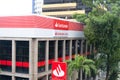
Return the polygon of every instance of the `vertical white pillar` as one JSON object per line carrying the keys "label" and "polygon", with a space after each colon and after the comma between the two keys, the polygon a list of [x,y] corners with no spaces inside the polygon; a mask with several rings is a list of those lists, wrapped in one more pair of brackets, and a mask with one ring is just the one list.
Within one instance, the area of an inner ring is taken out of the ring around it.
{"label": "vertical white pillar", "polygon": [[58,61],[58,40],[56,40],[55,43],[55,61]]}
{"label": "vertical white pillar", "polygon": [[65,44],[67,43],[65,42],[67,41],[63,40],[63,63],[65,60],[65,55],[66,49],[64,48],[66,48]]}
{"label": "vertical white pillar", "polygon": [[[12,74],[16,74],[15,73],[16,67],[16,47],[15,40],[12,40]],[[12,80],[15,80],[15,76],[13,75],[12,76]]]}
{"label": "vertical white pillar", "polygon": [[83,47],[84,45],[83,44],[84,40],[81,40],[81,53],[83,56]]}
{"label": "vertical white pillar", "polygon": [[[49,68],[49,40],[47,40],[46,43],[46,54],[45,58],[46,64],[45,62],[46,66],[45,64],[46,72],[48,72]],[[48,75],[46,75],[46,80],[48,80]]]}
{"label": "vertical white pillar", "polygon": [[92,52],[92,46],[94,45],[90,44],[90,55]]}
{"label": "vertical white pillar", "polygon": [[87,57],[88,49],[88,45],[86,40],[86,51],[85,52]]}
{"label": "vertical white pillar", "polygon": [[37,66],[38,59],[38,41],[35,39],[31,39],[29,42],[29,77],[30,75],[29,80],[39,80],[37,79],[38,77],[37,78],[38,71],[37,73],[38,69],[38,66],[37,68],[38,65]]}
{"label": "vertical white pillar", "polygon": [[72,58],[72,40],[70,40],[70,52],[69,50],[70,54],[70,61]]}
{"label": "vertical white pillar", "polygon": [[15,76],[12,76],[12,80],[15,80]]}

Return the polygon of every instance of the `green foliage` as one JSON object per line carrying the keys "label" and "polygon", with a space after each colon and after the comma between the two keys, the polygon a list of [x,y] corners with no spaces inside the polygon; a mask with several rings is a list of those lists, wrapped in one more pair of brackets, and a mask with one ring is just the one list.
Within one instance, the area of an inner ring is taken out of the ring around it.
{"label": "green foliage", "polygon": [[71,77],[73,71],[75,70],[79,71],[81,68],[85,73],[85,74],[90,76],[91,74],[91,70],[95,71],[94,72],[95,74],[97,70],[96,69],[95,64],[94,66],[95,62],[93,60],[89,59],[86,58],[86,57],[78,55],[76,55],[75,58],[75,60],[71,60],[67,61],[68,65],[68,73]]}
{"label": "green foliage", "polygon": [[93,0],[82,0],[82,1],[85,5],[89,7],[93,6]]}
{"label": "green foliage", "polygon": [[118,69],[117,71],[113,71],[110,76],[109,80],[118,80]]}
{"label": "green foliage", "polygon": [[[97,55],[96,53],[97,57],[95,60],[97,66],[98,64],[97,68],[101,68],[102,70],[106,70],[107,72],[106,80],[108,80],[109,75],[110,76],[110,80],[114,79],[115,80],[116,76],[112,77],[114,76],[111,77],[112,74],[115,73],[117,74],[116,66],[120,60],[120,0],[106,0],[106,2],[103,0],[94,0],[94,3],[89,5],[90,2],[91,4],[93,0],[83,0],[84,3],[89,6],[92,7],[92,11],[85,16],[81,15],[81,16],[77,14],[77,17],[75,17],[78,21],[83,22],[86,24],[84,31],[86,38],[87,39],[89,43],[96,43],[96,47],[97,53],[99,53],[99,57],[98,58],[98,54]],[[81,17],[78,17],[79,16]],[[82,19],[79,19],[80,18]]]}
{"label": "green foliage", "polygon": [[79,22],[85,23],[86,18],[87,18],[86,14],[82,14],[80,15],[76,13],[73,15],[73,18],[77,20]]}

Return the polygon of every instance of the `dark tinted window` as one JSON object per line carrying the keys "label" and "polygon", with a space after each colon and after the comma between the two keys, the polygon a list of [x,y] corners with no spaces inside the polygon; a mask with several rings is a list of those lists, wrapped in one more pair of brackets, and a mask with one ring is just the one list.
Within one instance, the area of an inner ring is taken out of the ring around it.
{"label": "dark tinted window", "polygon": [[16,72],[21,73],[29,73],[29,41],[16,41]]}
{"label": "dark tinted window", "polygon": [[46,41],[39,41],[38,44],[38,72],[44,72],[45,70],[45,60],[46,48]]}
{"label": "dark tinted window", "polygon": [[0,80],[12,80],[12,77],[10,76],[0,75]]}
{"label": "dark tinted window", "polygon": [[49,41],[49,69],[51,69],[52,65],[53,60],[54,62],[55,56],[55,41]]}
{"label": "dark tinted window", "polygon": [[66,59],[69,59],[70,53],[70,40],[66,40],[66,42],[65,46],[66,50],[65,55],[66,53]]}
{"label": "dark tinted window", "polygon": [[58,61],[62,61],[63,51],[63,41],[58,41]]}
{"label": "dark tinted window", "polygon": [[78,45],[77,46],[78,50],[78,54],[82,53],[81,52],[81,40],[78,40]]}
{"label": "dark tinted window", "polygon": [[30,79],[26,78],[16,77],[15,80],[28,80]]}
{"label": "dark tinted window", "polygon": [[75,0],[44,0],[44,4],[48,4],[55,3],[64,3],[71,2],[75,2]]}
{"label": "dark tinted window", "polygon": [[0,67],[2,70],[3,71],[7,71],[11,72],[12,60],[12,41],[8,40],[0,40]]}

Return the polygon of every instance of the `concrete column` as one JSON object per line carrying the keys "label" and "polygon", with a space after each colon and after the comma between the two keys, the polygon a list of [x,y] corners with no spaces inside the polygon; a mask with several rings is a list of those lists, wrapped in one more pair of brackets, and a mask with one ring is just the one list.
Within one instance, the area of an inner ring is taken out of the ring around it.
{"label": "concrete column", "polygon": [[29,76],[30,74],[29,80],[38,80],[38,75],[37,77],[38,71],[38,66],[37,68],[38,64],[37,66],[38,58],[38,41],[35,39],[31,39],[29,42]]}
{"label": "concrete column", "polygon": [[65,47],[66,42],[65,39],[63,42],[63,63],[65,60],[65,56],[66,48],[65,50],[66,46]]}
{"label": "concrete column", "polygon": [[12,76],[12,80],[15,80],[15,76]]}
{"label": "concrete column", "polygon": [[90,44],[90,55],[92,52],[92,46],[94,45]]}
{"label": "concrete column", "polygon": [[[15,74],[16,66],[16,47],[15,40],[12,40],[12,74],[14,74]],[[13,75],[12,78],[12,80],[15,80],[15,76]]]}
{"label": "concrete column", "polygon": [[70,52],[69,50],[70,54],[70,61],[72,58],[72,40],[70,40]]}
{"label": "concrete column", "polygon": [[[47,40],[46,43],[46,54],[45,59],[46,62],[45,65],[46,63],[45,67],[47,73],[49,69],[48,70],[49,66],[49,40]],[[46,80],[48,80],[48,75],[46,75]]]}
{"label": "concrete column", "polygon": [[58,61],[58,40],[56,40],[55,43],[55,61]]}

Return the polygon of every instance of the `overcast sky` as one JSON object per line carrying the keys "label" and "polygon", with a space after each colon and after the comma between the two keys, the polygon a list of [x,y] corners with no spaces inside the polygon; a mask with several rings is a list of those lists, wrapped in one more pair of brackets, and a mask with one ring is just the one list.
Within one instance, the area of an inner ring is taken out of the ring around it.
{"label": "overcast sky", "polygon": [[3,16],[10,15],[18,15],[27,14],[31,14],[32,12],[32,0],[0,0],[0,16],[1,16],[5,15]]}

